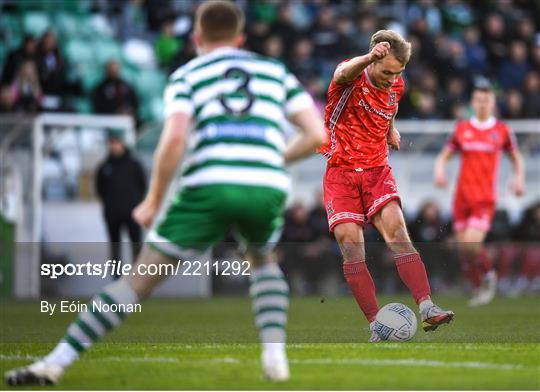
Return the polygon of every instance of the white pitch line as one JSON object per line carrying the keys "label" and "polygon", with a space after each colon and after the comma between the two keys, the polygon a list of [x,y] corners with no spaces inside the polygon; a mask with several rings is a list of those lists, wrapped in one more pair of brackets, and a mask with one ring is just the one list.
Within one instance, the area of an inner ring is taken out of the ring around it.
{"label": "white pitch line", "polygon": [[[387,342],[375,344],[365,342],[367,343],[353,343],[363,349],[372,350],[382,350],[386,349],[391,350],[402,350],[406,349],[423,350],[442,350],[441,344],[435,343],[395,343]],[[503,346],[487,346],[490,343],[486,343],[486,348],[482,346],[484,343],[475,344],[451,343],[450,348],[471,351],[519,351],[521,347]],[[324,348],[325,343],[288,343],[287,348],[303,349]],[[336,343],[336,345],[351,345],[347,343]],[[540,346],[538,343],[517,343],[520,344],[535,344]]]}
{"label": "white pitch line", "polygon": [[385,366],[404,366],[427,367],[469,368],[484,369],[509,370],[522,369],[524,366],[512,364],[502,364],[482,362],[451,362],[432,360],[402,359],[371,359],[350,358],[346,359],[320,359],[290,360],[290,363],[294,364],[309,365],[324,365],[328,364],[345,365]]}
{"label": "white pitch line", "polygon": [[[301,365],[352,365],[375,366],[400,366],[423,367],[457,368],[480,369],[503,370],[512,370],[530,368],[536,368],[533,366],[526,366],[511,364],[503,364],[483,362],[450,362],[431,360],[403,359],[373,359],[346,358],[342,359],[294,359],[290,360],[290,364]],[[182,360],[178,358],[170,357],[118,357],[113,356],[96,359],[88,358],[83,361],[148,363],[184,363],[205,365],[218,363],[231,364],[257,364],[259,361],[243,360],[229,357],[199,360],[191,359]],[[35,361],[41,357],[26,355],[8,355],[0,354],[0,361],[19,360]]]}

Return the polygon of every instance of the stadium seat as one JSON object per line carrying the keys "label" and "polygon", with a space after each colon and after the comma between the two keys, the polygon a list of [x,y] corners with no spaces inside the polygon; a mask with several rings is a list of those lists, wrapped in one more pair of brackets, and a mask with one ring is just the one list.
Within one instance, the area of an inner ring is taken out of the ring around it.
{"label": "stadium seat", "polygon": [[23,28],[25,33],[30,34],[35,36],[39,36],[51,27],[51,21],[49,17],[46,13],[37,11],[28,12],[23,15]]}
{"label": "stadium seat", "polygon": [[90,50],[88,42],[84,40],[78,39],[72,39],[67,42],[64,46],[64,53],[67,59],[71,64],[86,63],[95,63],[94,52]]}
{"label": "stadium seat", "polygon": [[80,37],[80,29],[81,25],[85,18],[72,13],[64,12],[57,12],[54,18],[55,25],[58,29],[59,34],[64,37],[71,39],[75,38]]}
{"label": "stadium seat", "polygon": [[13,48],[19,45],[22,40],[22,28],[20,19],[18,15],[8,13],[4,13],[0,15],[0,35],[5,40],[1,46],[7,49]]}
{"label": "stadium seat", "polygon": [[150,105],[150,109],[151,121],[158,121],[160,122],[164,120],[163,110],[164,108],[163,100],[161,96],[156,96],[151,100]]}
{"label": "stadium seat", "polygon": [[78,65],[80,70],[80,75],[82,76],[82,80],[83,88],[87,93],[91,93],[95,86],[102,80],[104,73],[103,69],[91,64],[82,64],[82,63]]}
{"label": "stadium seat", "polygon": [[166,78],[164,74],[158,70],[148,69],[143,69],[138,72],[134,85],[138,93],[141,98],[149,98],[159,96],[161,96],[166,82]]}
{"label": "stadium seat", "polygon": [[90,33],[95,37],[109,38],[110,40],[114,35],[114,31],[109,21],[104,15],[97,14],[87,19],[87,28]]}
{"label": "stadium seat", "polygon": [[112,59],[118,60],[121,56],[121,48],[119,44],[115,41],[111,39],[99,39],[92,42],[93,53],[95,53],[97,61],[102,65],[108,61]]}
{"label": "stadium seat", "polygon": [[70,101],[70,103],[73,107],[78,113],[92,113],[93,111],[92,104],[90,100],[86,98],[77,97],[73,97]]}
{"label": "stadium seat", "polygon": [[125,57],[130,63],[135,64],[143,68],[155,68],[156,64],[156,60],[153,47],[147,42],[142,40],[136,39],[131,39],[124,43],[123,48],[123,53]]}

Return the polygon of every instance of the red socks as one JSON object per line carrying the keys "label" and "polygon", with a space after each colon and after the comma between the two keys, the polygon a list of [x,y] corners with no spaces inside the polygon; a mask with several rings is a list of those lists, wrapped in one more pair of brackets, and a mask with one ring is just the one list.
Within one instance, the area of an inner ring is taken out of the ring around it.
{"label": "red socks", "polygon": [[375,286],[364,259],[356,262],[348,262],[343,264],[343,273],[357,303],[367,319],[370,323],[374,320],[379,308],[375,292]]}
{"label": "red socks", "polygon": [[478,266],[475,261],[468,260],[463,258],[461,261],[464,274],[466,278],[470,283],[474,289],[478,289],[481,285],[482,281],[482,275]]}
{"label": "red socks", "polygon": [[481,286],[484,277],[486,273],[493,269],[493,263],[486,249],[482,249],[482,250],[476,258],[464,259],[461,260],[464,273],[466,277],[469,281],[475,290]]}
{"label": "red socks", "polygon": [[395,254],[394,257],[399,276],[411,293],[417,304],[418,304],[424,300],[429,299],[431,294],[430,287],[425,267],[418,253],[407,253],[405,254]]}
{"label": "red socks", "polygon": [[[370,323],[374,320],[379,308],[375,293],[375,285],[364,260],[359,261],[344,263],[343,270],[345,278],[360,308]],[[417,304],[430,298],[431,291],[425,267],[418,253],[412,253],[408,254],[398,254],[394,256],[399,275],[401,279],[408,288],[413,296]]]}
{"label": "red socks", "polygon": [[493,263],[486,249],[483,249],[479,255],[477,260],[476,261],[480,268],[482,275],[484,275],[488,272],[493,269]]}

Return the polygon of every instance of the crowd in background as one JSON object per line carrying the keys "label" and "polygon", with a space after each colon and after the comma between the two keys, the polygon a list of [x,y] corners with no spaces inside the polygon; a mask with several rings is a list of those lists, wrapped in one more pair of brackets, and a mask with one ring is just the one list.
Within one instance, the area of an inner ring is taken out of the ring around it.
{"label": "crowd in background", "polygon": [[[402,32],[413,44],[413,54],[406,72],[406,94],[400,104],[400,118],[436,119],[467,116],[467,96],[473,79],[478,75],[485,75],[496,83],[500,116],[507,118],[540,118],[540,2],[530,0],[467,1],[457,0],[379,1],[327,0],[293,1],[269,0],[250,1],[242,0],[241,4],[246,12],[246,48],[282,60],[301,80],[320,105],[324,106],[326,90],[336,64],[344,59],[367,52],[371,35],[380,28],[390,28]],[[27,37],[20,47],[9,54],[2,70],[0,97],[0,111],[71,110],[66,95],[83,93],[76,82],[68,83],[65,76],[69,66],[57,46],[54,31],[48,31],[41,37]],[[115,38],[120,41],[134,37],[146,40],[152,44],[161,69],[167,74],[193,57],[195,52],[191,38],[193,13],[199,1],[139,0],[106,1],[102,0],[87,0],[91,12],[104,14],[115,28]],[[139,103],[133,87],[123,79],[117,64],[108,64],[103,80],[92,92],[93,110],[97,113],[130,113],[137,117]],[[0,4],[7,13],[16,10],[15,2],[4,0]]]}

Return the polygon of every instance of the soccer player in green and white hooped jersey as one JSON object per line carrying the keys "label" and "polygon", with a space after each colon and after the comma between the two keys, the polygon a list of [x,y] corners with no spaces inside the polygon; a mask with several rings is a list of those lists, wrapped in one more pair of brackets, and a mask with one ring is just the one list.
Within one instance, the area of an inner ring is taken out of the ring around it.
{"label": "soccer player in green and white hooped jersey", "polygon": [[[289,184],[284,164],[306,157],[326,140],[323,123],[311,99],[295,78],[280,62],[238,49],[244,42],[243,30],[244,18],[241,11],[233,2],[211,1],[200,6],[196,14],[194,37],[200,56],[174,72],[165,93],[166,122],[155,155],[151,182],[148,196],[134,211],[135,220],[147,227],[152,224],[183,153],[191,120],[195,124],[189,139],[191,153],[185,162],[181,180],[181,190],[169,207],[164,217],[149,234],[146,243],[137,260],[138,264],[167,264],[189,259],[197,252],[207,250],[232,227],[243,242],[251,266],[250,287],[256,324],[260,332],[263,371],[268,379],[276,381],[288,380],[289,372],[285,349],[288,296],[288,286],[272,254],[272,245],[279,239],[283,210]],[[69,326],[65,336],[49,355],[29,366],[6,372],[7,384],[56,384],[67,367],[108,331],[120,325],[127,314],[95,310],[80,313],[76,321]],[[107,286],[91,301],[108,304],[133,305],[147,297],[164,276],[128,275]],[[299,128],[300,134],[287,145],[281,127],[286,118]]]}

